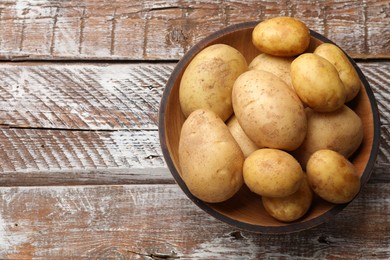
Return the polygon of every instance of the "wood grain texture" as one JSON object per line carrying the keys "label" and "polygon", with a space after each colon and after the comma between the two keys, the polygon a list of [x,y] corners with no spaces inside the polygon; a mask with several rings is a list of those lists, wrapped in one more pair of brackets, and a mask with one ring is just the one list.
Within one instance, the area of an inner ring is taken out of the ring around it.
{"label": "wood grain texture", "polygon": [[173,182],[172,178],[165,168],[165,163],[160,149],[157,131],[74,131],[31,129],[0,129],[0,186],[10,186],[76,184],[115,184]]}
{"label": "wood grain texture", "polygon": [[[163,90],[168,79],[176,63],[139,63],[135,64],[79,63],[6,63],[0,63],[0,125],[9,127],[63,129],[96,130],[157,129],[157,116]],[[390,100],[389,91],[387,87],[390,83],[390,62],[357,62],[369,82],[377,99],[382,124],[390,124],[390,110],[387,104]]]}
{"label": "wood grain texture", "polygon": [[362,0],[356,1],[342,0],[312,1],[253,1],[234,0],[202,1],[179,0],[173,1],[151,1],[131,2],[123,0],[109,1],[98,0],[78,1],[68,1],[46,0],[39,1],[12,0],[0,3],[0,59],[7,60],[30,59],[78,59],[177,60],[192,46],[207,35],[225,26],[246,21],[259,21],[276,16],[284,15],[298,17],[312,29],[324,35],[337,43],[354,57],[366,58],[375,57],[390,57],[389,4],[387,0],[369,1]]}
{"label": "wood grain texture", "polygon": [[[159,183],[172,183],[173,179],[166,167],[160,147],[157,129],[157,114],[162,92],[166,82],[175,65],[174,63],[141,64],[59,63],[1,63],[0,68],[0,143],[0,186],[37,185]],[[377,99],[382,121],[382,136],[377,165],[372,177],[372,182],[390,182],[390,175],[386,172],[389,166],[390,112],[387,105],[390,99],[387,88],[390,81],[389,62],[358,62],[359,66],[369,81]]]}
{"label": "wood grain texture", "polygon": [[[76,131],[29,129],[0,129],[0,186],[67,185],[95,184],[168,183],[173,183],[173,179],[167,168],[160,148],[157,131]],[[390,176],[387,169],[390,165],[389,155],[390,145],[390,125],[382,126],[382,137],[377,162],[370,180],[374,183],[390,182]]]}
{"label": "wood grain texture", "polygon": [[0,125],[11,127],[49,128],[98,130],[143,129],[157,129],[157,117],[160,100],[165,83],[173,68],[173,64],[90,64],[70,63],[66,64],[22,63],[0,63]]}
{"label": "wood grain texture", "polygon": [[[0,259],[390,259],[390,176],[389,172],[390,160],[389,60],[390,56],[390,6],[388,0],[262,1],[225,0],[209,1],[176,0],[172,1],[78,0],[7,0],[0,2],[0,103]],[[360,58],[359,64],[373,88],[381,115],[382,131],[380,151],[372,177],[358,198],[333,220],[313,229],[289,235],[259,235],[241,231],[215,219],[195,206],[174,183],[162,157],[157,132],[157,113],[164,86],[177,61],[197,42],[209,34],[225,26],[245,21],[258,21],[280,15],[296,16],[306,22],[311,29],[323,34],[338,44],[355,58]],[[366,58],[379,58],[365,62]]]}
{"label": "wood grain texture", "polygon": [[2,188],[0,192],[0,258],[16,259],[29,258],[46,259],[63,258],[106,259],[158,259],[162,258],[181,259],[266,259],[388,259],[390,255],[390,209],[387,205],[390,188],[389,184],[371,184],[366,187],[356,200],[332,220],[311,230],[285,235],[259,235],[242,231],[214,219],[198,208],[184,196],[176,185],[149,185],[78,187],[24,187]]}

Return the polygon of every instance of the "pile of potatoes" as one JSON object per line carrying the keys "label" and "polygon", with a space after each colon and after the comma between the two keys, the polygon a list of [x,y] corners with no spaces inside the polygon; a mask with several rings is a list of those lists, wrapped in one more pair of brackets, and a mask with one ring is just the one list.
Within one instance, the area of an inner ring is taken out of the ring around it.
{"label": "pile of potatoes", "polygon": [[180,106],[186,118],[181,131],[178,151],[181,176],[191,193],[201,200],[211,203],[223,202],[236,194],[244,184],[260,197],[266,211],[277,220],[288,222],[299,219],[309,210],[313,200],[313,193],[330,203],[347,203],[355,197],[360,189],[360,177],[348,159],[359,147],[363,138],[362,119],[345,104],[354,99],[362,86],[358,75],[346,56],[337,46],[327,43],[320,44],[311,54],[307,52],[310,41],[310,32],[304,23],[291,17],[275,17],[260,23],[253,29],[252,44],[262,53],[249,63],[238,50],[225,44],[214,44],[204,49],[195,56],[183,73],[179,91]]}

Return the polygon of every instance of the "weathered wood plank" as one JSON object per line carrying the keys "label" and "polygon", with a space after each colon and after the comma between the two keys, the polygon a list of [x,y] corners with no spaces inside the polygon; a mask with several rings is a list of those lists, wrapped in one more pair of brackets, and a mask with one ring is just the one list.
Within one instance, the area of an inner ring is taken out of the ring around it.
{"label": "weathered wood plank", "polygon": [[65,1],[45,0],[39,1],[11,0],[0,2],[0,59],[6,60],[15,59],[82,59],[171,60],[177,60],[192,46],[207,35],[225,26],[246,21],[258,21],[280,15],[294,16],[304,21],[310,28],[323,34],[337,43],[354,57],[366,58],[373,57],[390,57],[390,32],[387,27],[390,22],[388,0],[368,1],[363,0],[355,1],[343,0],[311,1],[245,1],[241,0],[197,1],[182,0],[172,1],[149,1],[134,2],[122,0],[110,1]]}
{"label": "weathered wood plank", "polygon": [[[11,127],[33,128],[111,130],[136,129],[157,129],[157,116],[163,90],[170,74],[174,68],[175,63],[104,64],[94,63],[83,64],[75,63],[0,63],[0,125]],[[388,104],[390,100],[389,91],[387,87],[390,83],[390,62],[384,61],[380,62],[357,62],[361,69],[366,76],[376,96],[383,124],[390,124],[390,110]]]}
{"label": "weathered wood plank", "polygon": [[[157,113],[161,96],[166,80],[174,67],[173,63],[155,64],[87,64],[69,63],[63,64],[21,63],[16,64],[2,63],[0,67],[0,123],[3,127],[0,132],[0,186],[33,185],[100,184],[154,183],[168,183],[173,181],[167,169],[160,149],[157,128]],[[387,170],[389,166],[390,114],[388,107],[389,97],[387,87],[390,81],[389,62],[360,62],[359,65],[369,80],[376,96],[381,114],[382,125],[382,136],[377,166],[372,177],[372,182],[390,181],[390,176]]]}
{"label": "weathered wood plank", "polygon": [[[80,131],[58,130],[28,129],[0,129],[0,186],[66,185],[97,184],[164,183],[172,183],[173,179],[167,168],[160,148],[157,130],[153,131]],[[390,175],[388,169],[390,165],[389,155],[390,145],[390,125],[384,125],[382,129],[382,137],[376,166],[369,182],[377,183],[385,182],[390,183]]]}
{"label": "weathered wood plank", "polygon": [[362,192],[358,198],[341,213],[327,223],[313,229],[287,235],[259,235],[240,230],[214,219],[198,208],[182,193],[176,185],[148,185],[77,187],[17,187],[0,189],[0,257],[10,259],[33,258],[46,259],[51,258],[126,259],[156,259],[160,258],[201,259],[267,259],[271,258],[302,259],[388,259],[390,255],[390,212],[388,195],[390,191],[390,184],[369,184]]}
{"label": "weathered wood plank", "polygon": [[138,183],[172,182],[172,177],[167,172],[159,144],[158,131],[74,131],[31,129],[0,129],[0,186],[77,184]]}
{"label": "weathered wood plank", "polygon": [[122,129],[157,129],[157,115],[162,94],[166,81],[173,69],[174,64],[90,64],[69,63],[65,64],[23,63],[0,63],[0,124],[12,127],[29,127],[75,129],[88,129],[92,130],[105,129],[115,130]]}

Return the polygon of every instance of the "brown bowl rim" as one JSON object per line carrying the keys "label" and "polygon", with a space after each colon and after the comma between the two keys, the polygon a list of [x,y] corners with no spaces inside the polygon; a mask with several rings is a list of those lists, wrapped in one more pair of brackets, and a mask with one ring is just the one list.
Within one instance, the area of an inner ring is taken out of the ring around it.
{"label": "brown bowl rim", "polygon": [[[281,226],[264,226],[251,224],[239,221],[226,216],[213,209],[206,203],[193,196],[185,184],[175,166],[169,153],[165,137],[165,112],[168,99],[173,86],[183,67],[185,67],[199,51],[206,47],[209,43],[224,35],[233,33],[240,30],[253,28],[260,22],[258,21],[240,23],[228,26],[211,34],[200,41],[186,52],[176,65],[167,82],[161,99],[159,111],[159,121],[158,125],[160,144],[164,158],[171,173],[175,181],[190,200],[194,203],[201,209],[217,219],[237,228],[251,232],[258,233],[291,233],[312,228],[326,222],[344,209],[350,202],[336,205],[331,209],[323,214],[304,222],[295,222]],[[361,178],[361,187],[364,187],[371,175],[374,167],[379,149],[380,137],[380,122],[379,113],[376,100],[373,92],[366,78],[354,60],[343,50],[346,55],[356,70],[363,84],[369,100],[373,118],[373,141],[370,156]],[[312,36],[324,42],[336,44],[324,36],[312,30],[309,30]]]}

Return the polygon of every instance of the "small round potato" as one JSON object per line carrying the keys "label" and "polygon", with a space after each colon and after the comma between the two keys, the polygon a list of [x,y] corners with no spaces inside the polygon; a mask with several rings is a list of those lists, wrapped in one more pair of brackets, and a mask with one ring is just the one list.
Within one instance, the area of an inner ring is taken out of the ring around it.
{"label": "small round potato", "polygon": [[291,79],[295,90],[299,97],[306,105],[319,112],[328,112],[335,111],[343,105],[346,99],[346,91],[343,83],[340,78],[337,70],[331,63],[324,58],[312,53],[305,53],[296,58],[291,65]]}
{"label": "small round potato", "polygon": [[264,53],[270,54],[275,56],[290,57],[303,53],[308,48],[310,41],[310,32],[306,25],[302,22],[291,17],[282,17],[276,17],[260,22],[254,29],[252,35],[252,41],[255,47]]}
{"label": "small round potato", "polygon": [[340,78],[343,83],[346,90],[346,102],[350,101],[357,95],[360,90],[361,86],[360,78],[359,78],[358,74],[346,55],[345,55],[343,51],[335,45],[330,43],[323,43],[315,49],[314,53],[326,59],[334,65],[338,72]]}
{"label": "small round potato", "polygon": [[231,93],[234,82],[238,76],[247,70],[247,63],[245,58],[237,49],[225,44],[216,44],[205,48],[194,57],[184,72],[180,84],[179,97],[181,108],[186,118],[191,112],[201,108],[208,109],[213,111],[225,122],[233,113],[231,97]]}
{"label": "small round potato", "polygon": [[307,173],[309,184],[315,193],[323,199],[331,203],[342,204],[351,201],[358,193],[360,189],[360,177],[356,172],[354,166],[342,155],[334,151],[325,149],[326,150],[320,150],[314,153],[310,158],[307,164]]}
{"label": "small round potato", "polygon": [[309,108],[305,109],[308,124],[306,137],[301,146],[293,152],[294,157],[300,162],[303,168],[305,168],[307,161],[312,154],[318,150],[325,149],[330,149],[339,152],[348,159],[359,147],[363,139],[363,127],[361,119],[354,111],[345,105],[333,112],[325,113],[317,112]]}
{"label": "small round potato", "polygon": [[262,196],[275,198],[286,197],[296,192],[299,188],[304,177],[304,174],[300,165],[291,155],[286,152],[276,149],[264,148],[253,152],[250,156],[245,159],[243,169],[244,182],[252,192]]}
{"label": "small round potato", "polygon": [[237,119],[234,114],[227,122],[227,125],[230,132],[239,145],[244,154],[245,158],[247,157],[253,152],[259,149],[259,148],[245,133],[239,124]]}
{"label": "small round potato", "polygon": [[277,76],[290,86],[292,87],[291,79],[290,74],[290,69],[291,63],[293,60],[293,58],[285,57],[279,57],[271,55],[265,53],[261,53],[253,59],[249,65],[248,69],[254,69],[263,70],[272,73]]}
{"label": "small round potato", "polygon": [[280,198],[276,198],[262,197],[262,202],[265,209],[271,216],[281,221],[288,222],[294,221],[304,216],[311,206],[313,195],[312,191],[309,185],[306,176],[300,186],[298,191],[289,196]]}
{"label": "small round potato", "polygon": [[193,111],[183,124],[180,137],[178,150],[180,169],[180,173],[190,192],[196,197],[206,202],[212,203],[225,201],[230,198],[239,190],[243,183],[242,169],[244,160],[244,155],[223,121],[213,112],[209,110],[200,109]]}

